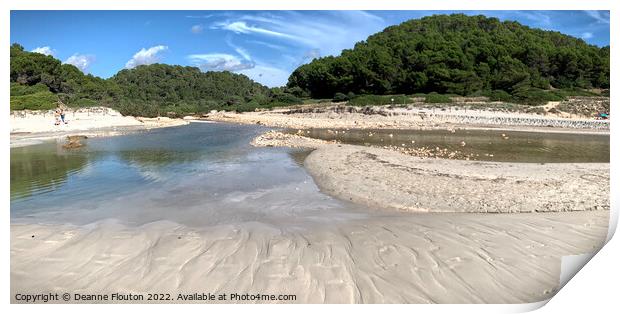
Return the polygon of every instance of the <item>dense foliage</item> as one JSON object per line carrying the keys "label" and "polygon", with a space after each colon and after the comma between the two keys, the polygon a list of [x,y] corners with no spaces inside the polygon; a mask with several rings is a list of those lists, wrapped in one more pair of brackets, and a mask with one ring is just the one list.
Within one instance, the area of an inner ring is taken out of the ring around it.
{"label": "dense foliage", "polygon": [[150,115],[164,114],[168,112],[182,113],[195,112],[204,112],[214,109],[236,109],[240,106],[250,103],[255,107],[265,106],[271,102],[271,94],[268,88],[251,80],[245,76],[228,72],[201,72],[198,68],[166,65],[162,64],[155,64],[146,66],[139,66],[130,70],[124,69],[110,79],[120,87],[122,103],[121,107],[122,111],[133,112],[137,107],[139,111],[152,110],[156,112],[146,112]]}
{"label": "dense foliage", "polygon": [[436,92],[442,94],[504,96],[509,95],[511,100],[526,102],[530,99],[555,98],[545,91],[556,88],[586,89],[594,87],[609,88],[609,47],[600,48],[587,44],[582,40],[556,32],[533,29],[511,21],[501,22],[494,17],[455,15],[437,15],[409,21],[388,28],[355,45],[352,50],[344,50],[340,56],[320,58],[295,70],[289,78],[288,88],[297,88],[315,98],[329,98],[349,94],[407,94]]}
{"label": "dense foliage", "polygon": [[72,106],[86,106],[99,105],[110,106],[115,103],[115,99],[118,89],[116,85],[98,77],[83,74],[77,67],[69,64],[64,64],[51,56],[24,51],[23,47],[17,44],[13,44],[10,49],[11,109],[48,109],[54,107],[58,99]]}
{"label": "dense foliage", "polygon": [[242,75],[228,72],[201,72],[198,68],[156,64],[139,66],[133,69],[124,69],[109,79],[102,79],[82,72],[73,65],[64,64],[51,56],[24,51],[23,47],[14,43],[11,47],[11,109],[49,109],[55,107],[58,100],[72,107],[101,105],[116,108],[124,114],[145,116],[176,115],[207,112],[211,110],[233,110],[244,111],[281,105],[301,103],[301,100],[283,88],[270,89]]}

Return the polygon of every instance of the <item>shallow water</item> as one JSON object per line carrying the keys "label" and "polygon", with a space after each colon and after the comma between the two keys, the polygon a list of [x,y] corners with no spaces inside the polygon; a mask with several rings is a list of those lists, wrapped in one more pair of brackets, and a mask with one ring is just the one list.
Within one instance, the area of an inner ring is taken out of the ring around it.
{"label": "shallow water", "polygon": [[394,146],[416,148],[424,147],[433,149],[437,147],[451,151],[459,151],[466,155],[475,155],[472,159],[476,160],[506,162],[554,163],[583,162],[610,162],[610,135],[551,133],[491,130],[457,130],[453,133],[446,130],[340,130],[312,129],[304,132],[304,136],[327,140],[336,140],[347,144],[381,146]]}
{"label": "shallow water", "polygon": [[137,225],[160,220],[168,220],[191,226],[199,226],[256,221],[267,223],[289,224],[330,221],[363,217],[363,212],[349,209],[350,205],[322,194],[301,165],[305,152],[283,148],[256,148],[248,145],[252,138],[267,130],[263,127],[213,123],[192,123],[186,126],[152,130],[146,134],[138,133],[112,137],[86,139],[84,148],[65,150],[55,141],[36,145],[11,149],[11,221],[16,222],[70,223],[81,225],[104,219],[114,219],[130,225]]}
{"label": "shallow water", "polygon": [[[86,139],[84,147],[72,150],[62,149],[62,142],[50,141],[41,144],[11,149],[11,222],[26,223],[68,223],[81,225],[105,219],[113,219],[129,225],[138,225],[161,220],[167,220],[191,226],[207,226],[230,223],[259,222],[281,226],[306,226],[310,223],[342,222],[387,214],[338,200],[322,193],[303,168],[303,162],[309,151],[285,148],[257,148],[249,145],[250,140],[269,129],[260,126],[217,123],[192,123],[186,126],[159,129],[120,136]],[[325,130],[312,130],[308,135],[319,138],[336,139],[349,143],[371,145],[397,145],[415,140],[416,145],[434,145],[442,147],[453,147],[466,140],[466,149],[476,152],[493,152],[496,161],[559,162],[609,161],[609,136],[601,136],[504,132],[510,139],[504,140],[498,131],[458,131],[454,134],[446,131],[373,131],[374,137],[367,137],[369,131],[347,131],[336,135]]]}

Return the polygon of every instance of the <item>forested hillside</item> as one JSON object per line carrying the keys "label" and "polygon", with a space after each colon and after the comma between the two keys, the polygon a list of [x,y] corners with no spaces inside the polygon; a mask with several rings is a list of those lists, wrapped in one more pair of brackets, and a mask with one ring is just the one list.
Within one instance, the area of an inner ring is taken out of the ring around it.
{"label": "forested hillside", "polygon": [[10,75],[11,85],[11,109],[47,109],[54,108],[59,100],[72,107],[101,105],[116,108],[124,114],[150,116],[207,112],[211,110],[250,110],[300,102],[299,99],[279,88],[270,89],[242,75],[228,72],[201,72],[198,68],[157,64],[139,66],[133,69],[123,69],[108,80],[85,74],[72,65],[64,64],[51,56],[25,51],[19,44],[13,44],[10,51],[11,63]]}
{"label": "forested hillside", "polygon": [[18,44],[12,44],[10,51],[11,109],[52,109],[59,99],[69,106],[86,106],[101,105],[116,108],[124,114],[150,116],[208,112],[213,109],[244,111],[300,103],[299,97],[327,98],[359,105],[391,103],[393,98],[376,96],[401,94],[398,103],[405,103],[411,94],[427,94],[427,101],[442,102],[451,100],[445,94],[472,96],[488,96],[493,100],[535,104],[551,100],[559,100],[568,95],[589,94],[584,90],[594,88],[609,89],[610,48],[589,45],[582,40],[556,32],[533,29],[515,22],[501,22],[495,18],[457,14],[426,17],[389,27],[337,56],[320,58],[299,67],[292,73],[286,87],[269,89],[243,75],[226,72],[201,72],[198,68],[159,64],[145,65],[122,70],[108,80],[83,73],[73,65],[65,64],[50,56],[26,51]]}
{"label": "forested hillside", "polygon": [[501,22],[493,17],[456,15],[438,15],[409,21],[388,28],[355,45],[352,50],[344,50],[340,56],[320,58],[295,70],[289,78],[288,88],[300,88],[314,98],[330,98],[337,94],[407,94],[436,92],[441,94],[510,96],[514,100],[526,100],[531,97],[541,97],[547,89],[566,89],[609,88],[609,47],[600,48],[587,44],[582,40],[556,32],[533,29],[515,22]]}

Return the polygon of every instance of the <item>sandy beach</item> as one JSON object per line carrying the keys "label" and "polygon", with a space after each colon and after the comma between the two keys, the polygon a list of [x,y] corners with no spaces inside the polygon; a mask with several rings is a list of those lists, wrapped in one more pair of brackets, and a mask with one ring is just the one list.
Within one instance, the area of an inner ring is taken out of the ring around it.
{"label": "sandy beach", "polygon": [[[203,227],[192,227],[164,220],[133,226],[109,219],[82,226],[66,224],[32,224],[12,223],[11,228],[11,297],[13,303],[24,303],[15,297],[17,293],[66,292],[88,295],[104,293],[135,294],[161,293],[170,294],[169,302],[195,302],[180,298],[178,294],[217,293],[295,295],[295,299],[275,303],[530,303],[548,299],[558,291],[562,256],[594,252],[603,245],[607,234],[609,218],[609,164],[542,164],[485,162],[414,157],[388,149],[341,144],[270,130],[253,139],[251,145],[259,147],[293,147],[315,149],[304,161],[305,168],[323,193],[374,211],[372,218],[353,218],[322,223],[281,224],[277,221],[265,222],[226,223]],[[222,114],[213,120],[296,128],[316,127],[318,119],[276,114],[252,113],[248,114]],[[349,118],[336,120],[329,127],[353,127]],[[103,303],[136,302],[128,300],[75,301],[71,302]],[[374,116],[363,123],[365,127],[380,127],[377,121]],[[223,303],[266,303],[262,301],[237,301]]]}
{"label": "sandy beach", "polygon": [[349,145],[323,145],[308,156],[305,162],[306,167],[323,191],[334,196],[369,206],[416,212],[482,212],[495,213],[518,212],[551,212],[597,210],[609,210],[609,163],[585,163],[581,164],[561,163],[552,164],[479,162],[415,157],[380,148]]}
{"label": "sandy beach", "polygon": [[66,110],[66,124],[55,125],[53,111],[12,111],[10,117],[11,147],[35,144],[45,140],[65,137],[69,135],[85,135],[90,137],[99,136],[111,136],[121,134],[130,131],[185,125],[190,122],[180,119],[173,119],[165,117],[151,118],[124,116],[117,111],[104,107],[96,107],[71,110]]}
{"label": "sandy beach", "polygon": [[296,300],[279,303],[522,303],[548,299],[557,291],[562,256],[594,251],[602,245],[607,233],[608,211],[592,212],[503,215],[467,214],[386,215],[382,218],[301,229],[284,229],[264,224],[224,225],[203,229],[194,229],[167,222],[152,223],[138,228],[131,228],[111,222],[103,222],[83,227],[32,225],[11,225],[11,293],[66,292],[89,294],[102,293],[170,293],[176,299],[178,293],[230,293],[295,294]]}

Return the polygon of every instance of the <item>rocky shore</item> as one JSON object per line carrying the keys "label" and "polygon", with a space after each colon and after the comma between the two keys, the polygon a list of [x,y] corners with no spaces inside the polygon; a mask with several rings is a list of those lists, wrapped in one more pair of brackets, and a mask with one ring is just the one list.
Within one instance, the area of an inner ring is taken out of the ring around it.
{"label": "rocky shore", "polygon": [[318,128],[345,129],[349,128],[366,129],[451,129],[458,128],[467,129],[488,128],[533,131],[556,132],[609,132],[609,120],[600,120],[579,116],[572,118],[555,115],[541,115],[532,113],[483,110],[469,110],[461,108],[446,107],[440,108],[410,107],[403,108],[386,106],[358,107],[342,105],[331,105],[327,106],[306,106],[299,108],[278,109],[266,111],[238,113],[228,112],[213,112],[201,118],[206,120],[250,124],[258,124],[275,127],[299,129]]}

